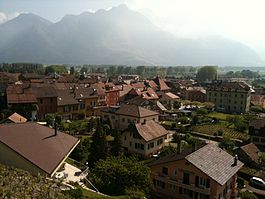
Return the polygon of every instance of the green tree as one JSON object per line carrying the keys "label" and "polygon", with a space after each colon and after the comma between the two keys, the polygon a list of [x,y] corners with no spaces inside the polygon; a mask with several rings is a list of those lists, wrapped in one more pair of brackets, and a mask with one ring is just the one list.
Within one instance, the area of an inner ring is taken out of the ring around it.
{"label": "green tree", "polygon": [[75,67],[73,65],[70,69],[70,74],[73,75],[75,74]]}
{"label": "green tree", "polygon": [[230,138],[230,137],[227,136],[223,137],[222,143],[221,141],[219,144],[220,147],[225,149],[229,151],[232,151],[234,149],[235,145],[234,141]]}
{"label": "green tree", "polygon": [[177,148],[172,145],[167,145],[169,146],[164,146],[161,150],[159,154],[159,158],[172,154],[173,154],[177,152]]}
{"label": "green tree", "polygon": [[90,175],[92,181],[98,189],[104,193],[111,195],[119,195],[126,194],[126,190],[132,187],[145,193],[149,193],[148,192],[150,185],[150,171],[148,167],[142,163],[137,161],[135,158],[129,158],[121,156],[116,157],[109,157],[105,160],[101,160],[97,162],[92,170]]}
{"label": "green tree", "polygon": [[105,159],[107,157],[108,153],[108,144],[106,138],[106,133],[104,130],[102,123],[98,119],[97,124],[96,130],[93,134],[92,139],[92,143],[90,148],[90,152],[88,160],[89,166],[93,167],[96,162],[101,159]]}
{"label": "green tree", "polygon": [[240,193],[240,197],[243,199],[258,199],[258,198],[255,194],[248,191],[245,191]]}
{"label": "green tree", "polygon": [[217,67],[215,66],[203,66],[205,67],[201,67],[198,71],[197,74],[197,78],[198,82],[203,83],[208,82],[212,82],[215,78],[216,80],[217,74]]}
{"label": "green tree", "polygon": [[114,131],[113,135],[114,139],[115,140],[111,142],[111,147],[110,154],[114,156],[116,156],[121,155],[122,151],[122,144],[120,132],[116,131]]}

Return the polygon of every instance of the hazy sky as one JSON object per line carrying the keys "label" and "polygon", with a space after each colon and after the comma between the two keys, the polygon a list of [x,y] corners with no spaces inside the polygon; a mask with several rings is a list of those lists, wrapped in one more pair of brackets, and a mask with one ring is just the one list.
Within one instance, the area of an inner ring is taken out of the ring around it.
{"label": "hazy sky", "polygon": [[153,23],[170,32],[178,36],[195,38],[210,35],[219,35],[240,41],[255,49],[259,52],[261,56],[265,59],[265,27],[264,23],[265,19],[265,0],[0,0],[0,23],[12,18],[23,12],[31,12],[39,15],[52,21],[58,21],[66,14],[79,14],[86,10],[95,11],[101,8],[106,9],[124,3],[130,8],[141,12],[151,19]]}

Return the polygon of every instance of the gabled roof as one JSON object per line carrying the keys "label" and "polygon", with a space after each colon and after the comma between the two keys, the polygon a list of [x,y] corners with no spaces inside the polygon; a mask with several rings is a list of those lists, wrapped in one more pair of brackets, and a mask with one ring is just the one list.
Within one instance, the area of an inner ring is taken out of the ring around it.
{"label": "gabled roof", "polygon": [[137,131],[143,139],[147,142],[158,138],[164,136],[168,134],[168,131],[162,126],[156,122],[152,120],[148,120],[143,124],[139,123],[135,124]]}
{"label": "gabled roof", "polygon": [[159,90],[163,91],[164,90],[168,90],[171,88],[169,87],[168,87],[164,80],[160,78],[157,76],[153,81],[159,86]]}
{"label": "gabled roof", "polygon": [[58,131],[57,135],[54,134],[54,129],[40,125],[36,123],[30,122],[16,124],[12,123],[8,124],[0,125],[0,141],[18,154],[26,159],[38,167],[45,172],[51,175],[60,164],[69,154],[75,147],[79,143],[78,139],[74,137],[64,133]]}
{"label": "gabled roof", "polygon": [[36,98],[43,98],[52,97],[56,97],[58,96],[56,91],[54,87],[52,85],[48,84],[42,84],[38,85],[32,85],[32,91]]}
{"label": "gabled roof", "polygon": [[20,123],[27,122],[27,119],[15,112],[16,113],[14,113],[10,116],[8,117],[8,121],[9,120],[15,123]]}
{"label": "gabled roof", "polygon": [[243,146],[240,147],[249,158],[258,164],[260,163],[260,157],[259,155],[260,151],[255,144],[251,143],[247,144]]}
{"label": "gabled roof", "polygon": [[76,89],[74,91],[75,95],[75,99],[82,99],[95,98],[99,97],[98,96],[96,91],[97,90],[91,87],[83,88],[85,87],[76,87]]}
{"label": "gabled roof", "polygon": [[192,153],[184,158],[187,160],[204,173],[221,185],[224,185],[231,177],[237,173],[239,169],[243,166],[243,163],[238,160],[237,161],[237,165],[234,165],[234,157],[229,154],[220,148],[215,144],[209,144],[205,146]]}
{"label": "gabled roof", "polygon": [[123,104],[116,112],[116,114],[124,115],[129,116],[141,118],[141,117],[145,117],[149,116],[158,115],[158,113],[144,108],[143,107],[132,104]]}
{"label": "gabled roof", "polygon": [[6,90],[7,100],[8,104],[12,104],[29,103],[37,103],[37,100],[35,96],[32,91],[30,84],[22,84],[18,85],[9,85]]}

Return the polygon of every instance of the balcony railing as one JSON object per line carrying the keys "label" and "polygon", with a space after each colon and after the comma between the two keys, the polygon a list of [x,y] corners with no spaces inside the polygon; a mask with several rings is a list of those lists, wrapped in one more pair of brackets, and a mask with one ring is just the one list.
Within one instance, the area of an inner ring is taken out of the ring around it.
{"label": "balcony railing", "polygon": [[207,194],[207,195],[210,194],[210,188],[200,188],[195,186],[195,184],[191,183],[189,185],[185,184],[183,184],[183,179],[166,175],[161,173],[156,173],[155,175],[154,173],[154,178],[158,180],[162,181],[169,184],[176,185],[176,186],[184,188],[195,191],[200,193]]}

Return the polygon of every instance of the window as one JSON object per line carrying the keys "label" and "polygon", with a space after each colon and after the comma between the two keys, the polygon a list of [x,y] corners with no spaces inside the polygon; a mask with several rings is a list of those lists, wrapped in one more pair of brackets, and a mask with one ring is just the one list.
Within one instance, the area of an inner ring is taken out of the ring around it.
{"label": "window", "polygon": [[253,137],[253,141],[255,142],[259,142],[259,138],[255,137]]}
{"label": "window", "polygon": [[125,122],[125,118],[122,118],[122,122]]}
{"label": "window", "polygon": [[158,140],[157,141],[157,146],[161,145],[163,142],[163,138],[162,138]]}
{"label": "window", "polygon": [[235,97],[237,97],[237,94],[235,94]]}
{"label": "window", "polygon": [[168,168],[166,167],[162,167],[162,173],[166,175],[168,175]]}
{"label": "window", "polygon": [[189,179],[190,177],[189,173],[184,172],[183,175],[183,184],[185,184],[189,185],[190,184],[189,181],[190,183]]}
{"label": "window", "polygon": [[80,105],[80,109],[85,109],[85,103],[83,101]]}
{"label": "window", "polygon": [[125,141],[127,139],[125,135],[124,138]]}
{"label": "window", "polygon": [[132,145],[132,142],[129,143],[131,148]]}
{"label": "window", "polygon": [[154,148],[154,142],[148,144],[148,149],[150,149]]}
{"label": "window", "polygon": [[44,103],[43,102],[43,99],[40,99],[40,104]]}
{"label": "window", "polygon": [[50,102],[52,103],[53,102],[53,98],[50,98]]}
{"label": "window", "polygon": [[144,150],[144,145],[139,143],[135,143],[135,149]]}

